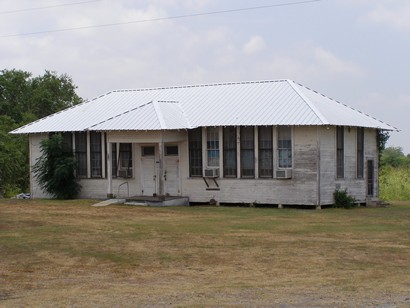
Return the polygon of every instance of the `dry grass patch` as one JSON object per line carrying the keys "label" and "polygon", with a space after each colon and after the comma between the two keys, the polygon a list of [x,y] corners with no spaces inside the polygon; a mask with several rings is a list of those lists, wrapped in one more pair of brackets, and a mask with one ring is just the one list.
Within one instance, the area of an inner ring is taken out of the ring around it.
{"label": "dry grass patch", "polygon": [[319,211],[309,210],[212,207],[183,207],[161,208],[123,206],[91,207],[93,200],[67,201],[33,200],[1,200],[0,205],[0,306],[126,306],[264,306],[282,304],[290,306],[349,306],[410,305],[409,279],[410,231],[410,203],[400,203],[387,208],[345,210],[333,209]]}

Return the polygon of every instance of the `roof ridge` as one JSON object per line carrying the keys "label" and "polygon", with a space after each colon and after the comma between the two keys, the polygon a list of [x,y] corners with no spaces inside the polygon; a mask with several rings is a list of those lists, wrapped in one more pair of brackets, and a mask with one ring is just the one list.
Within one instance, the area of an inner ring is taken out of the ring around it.
{"label": "roof ridge", "polygon": [[178,106],[182,112],[183,115],[187,123],[189,128],[192,128],[192,126],[190,121],[186,114],[186,113],[181,103],[178,100]]}
{"label": "roof ridge", "polygon": [[159,100],[153,102],[156,113],[162,129],[168,129],[165,118],[161,109],[161,104],[173,104],[177,106],[181,112],[183,116],[184,119],[188,125],[188,129],[192,127],[190,123],[189,118],[187,117],[182,105],[180,101],[174,100]]}
{"label": "roof ridge", "polygon": [[246,81],[220,82],[199,84],[183,85],[176,86],[158,87],[147,88],[125,89],[119,89],[111,91],[112,92],[137,92],[142,91],[163,90],[171,89],[192,88],[206,87],[219,86],[228,86],[232,85],[249,84],[270,83],[282,82],[286,82],[289,80],[287,79],[277,79],[275,80],[268,80],[250,81]]}
{"label": "roof ridge", "polygon": [[[299,90],[295,85],[296,84],[295,82],[291,80],[287,80],[290,85],[298,94],[305,102],[309,107],[321,121],[323,125],[325,125],[329,124],[329,122],[325,117],[307,97],[306,97],[304,93]],[[302,86],[301,84],[298,85]]]}
{"label": "roof ridge", "polygon": [[36,120],[32,122],[28,123],[9,132],[9,133],[14,134],[16,134],[18,130],[24,129],[39,122],[48,118],[54,117],[54,116],[71,109],[76,108],[80,106],[88,104],[95,100],[107,95],[115,91],[110,91],[106,93],[101,95],[100,95],[88,100],[84,100],[84,101],[78,104],[70,106],[61,110],[43,117]]}
{"label": "roof ridge", "polygon": [[158,101],[153,101],[154,110],[155,110],[158,120],[160,124],[161,129],[166,129],[167,127],[165,120],[165,119],[160,108],[159,103]]}
{"label": "roof ridge", "polygon": [[99,122],[94,124],[90,126],[83,130],[89,130],[94,127],[103,123],[110,121],[123,115],[141,108],[151,104],[154,102],[152,101],[149,102],[144,104],[143,104],[125,111],[116,115]]}
{"label": "roof ridge", "polygon": [[299,83],[296,83],[300,86],[306,89],[324,97],[336,103],[352,110],[361,114],[362,114],[367,117],[381,123],[389,126],[395,130],[397,131],[401,131],[398,128],[383,121],[377,118],[359,110],[341,102],[335,99],[321,93],[315,90],[303,85]]}

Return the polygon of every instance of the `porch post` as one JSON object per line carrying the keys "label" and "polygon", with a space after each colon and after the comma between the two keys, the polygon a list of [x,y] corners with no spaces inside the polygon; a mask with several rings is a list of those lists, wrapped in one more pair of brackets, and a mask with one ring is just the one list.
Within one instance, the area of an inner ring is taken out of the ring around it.
{"label": "porch post", "polygon": [[112,145],[108,140],[107,142],[107,177],[108,183],[107,192],[107,196],[108,198],[112,198],[113,197],[112,188],[112,156],[111,158],[112,152]]}
{"label": "porch post", "polygon": [[159,153],[159,170],[158,194],[161,196],[165,195],[164,194],[164,151],[163,132],[162,130],[161,132],[161,140],[158,145]]}

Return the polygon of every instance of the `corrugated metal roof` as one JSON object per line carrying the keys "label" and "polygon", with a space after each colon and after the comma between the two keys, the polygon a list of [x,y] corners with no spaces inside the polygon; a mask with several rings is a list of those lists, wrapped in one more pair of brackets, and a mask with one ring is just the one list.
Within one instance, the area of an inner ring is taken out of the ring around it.
{"label": "corrugated metal roof", "polygon": [[338,125],[368,127],[378,128],[388,130],[397,130],[396,128],[338,102],[290,80],[276,80],[272,81],[238,82],[174,87],[112,91],[85,103],[70,108],[22,127],[12,132],[18,134],[63,131],[73,131],[96,130],[106,131],[115,130],[153,130],[186,129],[204,126],[255,125]]}

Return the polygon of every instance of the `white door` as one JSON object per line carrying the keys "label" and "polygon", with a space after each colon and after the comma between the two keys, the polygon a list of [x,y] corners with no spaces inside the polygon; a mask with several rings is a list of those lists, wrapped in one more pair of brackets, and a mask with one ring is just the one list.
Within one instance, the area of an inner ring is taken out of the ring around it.
{"label": "white door", "polygon": [[164,193],[172,196],[176,196],[180,195],[180,187],[179,166],[178,145],[165,145],[164,169]]}
{"label": "white door", "polygon": [[152,196],[157,193],[158,182],[157,173],[155,153],[155,146],[142,146],[141,169],[141,176],[142,196]]}

